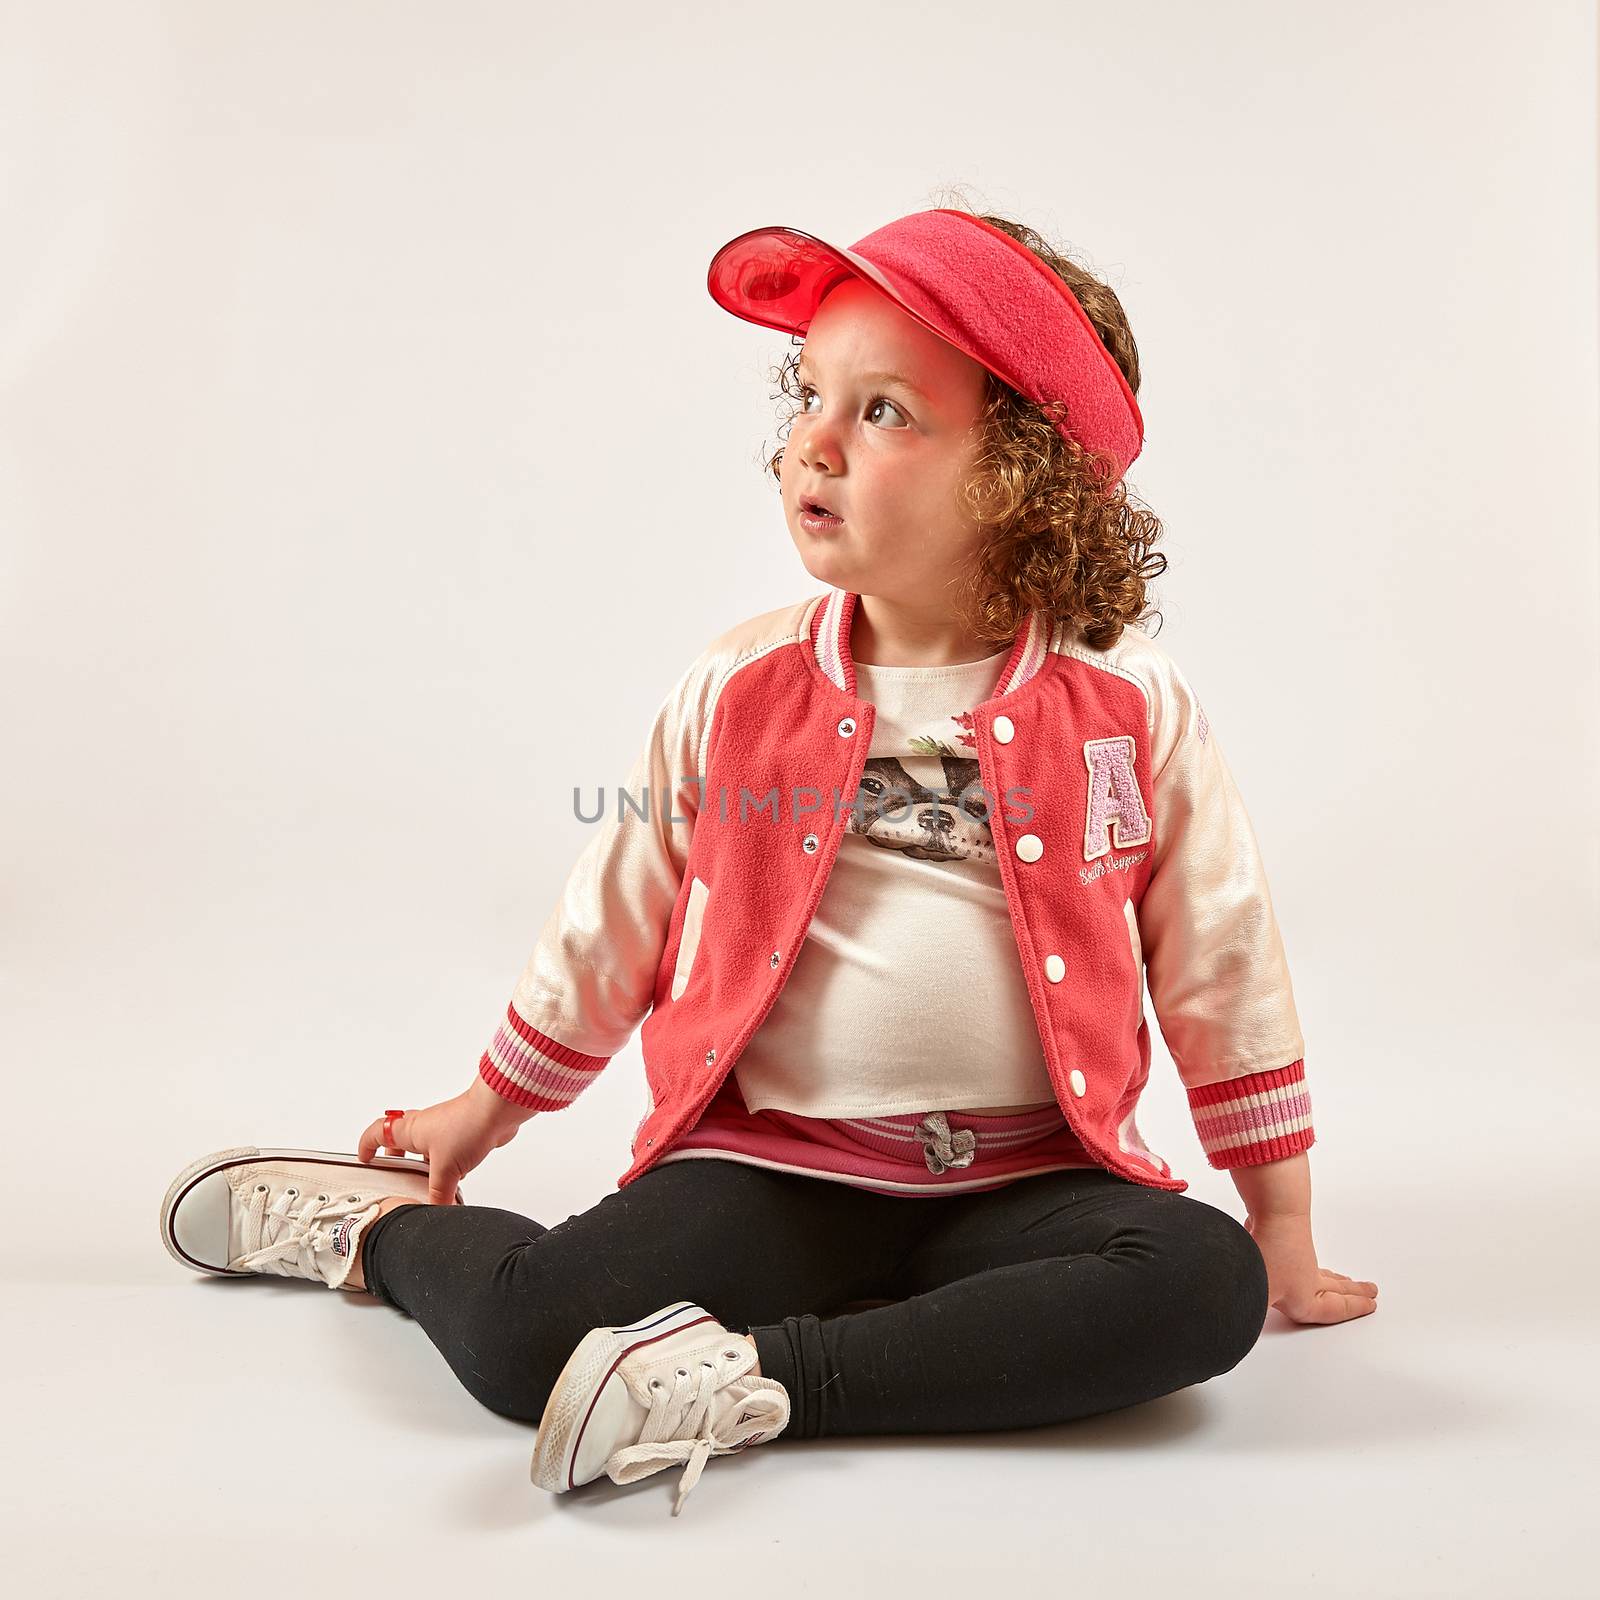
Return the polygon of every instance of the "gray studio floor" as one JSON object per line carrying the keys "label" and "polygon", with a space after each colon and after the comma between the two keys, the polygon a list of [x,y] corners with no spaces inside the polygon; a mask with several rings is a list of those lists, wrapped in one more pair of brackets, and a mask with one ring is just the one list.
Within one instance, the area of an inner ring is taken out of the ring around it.
{"label": "gray studio floor", "polygon": [[[526,1478],[533,1429],[492,1416],[462,1392],[417,1326],[375,1301],[291,1280],[212,1281],[181,1272],[161,1252],[153,1224],[166,1173],[152,1148],[93,1139],[69,1176],[51,1166],[52,1203],[14,1206],[7,1293],[7,1563],[21,1595],[133,1594],[267,1596],[393,1583],[409,1594],[538,1594],[549,1580],[620,1582],[675,1596],[735,1585],[784,1594],[951,1591],[1004,1582],[1008,1592],[1056,1594],[1085,1585],[1179,1586],[1186,1595],[1317,1593],[1400,1595],[1580,1594],[1577,1534],[1594,1441],[1593,1197],[1570,1128],[1529,1126],[1488,1162],[1465,1155],[1449,1117],[1409,1150],[1371,1137],[1355,1160],[1333,1095],[1314,1166],[1325,1211],[1318,1238],[1326,1264],[1380,1281],[1380,1312],[1339,1328],[1295,1328],[1273,1313],[1255,1351],[1225,1378],[1121,1413],[1062,1427],[963,1438],[785,1441],[710,1463],[679,1519],[669,1517],[675,1474],[553,1498]],[[478,1175],[478,1203],[513,1204],[542,1147],[514,1145]],[[1451,1043],[1464,1078],[1490,1082],[1505,1048],[1492,1032]],[[543,1165],[535,1183],[547,1212],[600,1174],[576,1180]],[[1205,1199],[1230,1204],[1196,1156],[1185,1170]],[[1531,1160],[1550,1160],[1553,1175],[1530,1182]],[[1568,1050],[1593,1047],[1574,1025]]]}

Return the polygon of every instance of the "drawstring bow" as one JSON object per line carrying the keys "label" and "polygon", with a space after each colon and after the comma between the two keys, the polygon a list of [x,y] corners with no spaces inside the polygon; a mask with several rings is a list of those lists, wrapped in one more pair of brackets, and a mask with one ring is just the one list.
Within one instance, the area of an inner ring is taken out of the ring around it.
{"label": "drawstring bow", "polygon": [[968,1167],[974,1159],[976,1140],[972,1129],[963,1129],[952,1132],[945,1112],[925,1114],[915,1133],[924,1150],[925,1161],[931,1173],[938,1175],[950,1168]]}

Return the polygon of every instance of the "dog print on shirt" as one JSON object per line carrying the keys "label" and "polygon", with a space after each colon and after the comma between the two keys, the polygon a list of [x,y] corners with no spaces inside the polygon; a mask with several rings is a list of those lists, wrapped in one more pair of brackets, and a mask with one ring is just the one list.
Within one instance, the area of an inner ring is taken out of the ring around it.
{"label": "dog print on shirt", "polygon": [[982,786],[978,760],[942,753],[943,782],[935,785],[917,780],[897,758],[878,757],[867,760],[860,783],[858,801],[849,814],[846,831],[860,833],[872,844],[920,859],[994,861],[995,852],[989,820],[989,799]]}

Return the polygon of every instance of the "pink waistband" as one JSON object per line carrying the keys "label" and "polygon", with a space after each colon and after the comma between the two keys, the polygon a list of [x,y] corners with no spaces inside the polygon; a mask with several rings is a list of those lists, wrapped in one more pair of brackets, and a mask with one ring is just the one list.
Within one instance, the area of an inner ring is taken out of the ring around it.
{"label": "pink waistband", "polygon": [[758,1114],[798,1133],[813,1130],[821,1120],[840,1138],[883,1156],[917,1167],[933,1166],[927,1155],[930,1148],[950,1164],[970,1148],[973,1165],[1009,1155],[1067,1129],[1060,1107],[1053,1105],[1033,1111],[1002,1116],[952,1112],[930,1113],[827,1119],[811,1119],[771,1110]]}
{"label": "pink waistband", "polygon": [[1015,1168],[1038,1160],[1085,1157],[1058,1104],[1014,1114],[931,1112],[818,1119],[775,1109],[748,1111],[734,1079],[729,1076],[696,1126],[679,1141],[685,1146],[734,1148],[780,1160],[807,1151],[806,1162],[836,1167],[943,1179],[969,1175],[973,1169]]}

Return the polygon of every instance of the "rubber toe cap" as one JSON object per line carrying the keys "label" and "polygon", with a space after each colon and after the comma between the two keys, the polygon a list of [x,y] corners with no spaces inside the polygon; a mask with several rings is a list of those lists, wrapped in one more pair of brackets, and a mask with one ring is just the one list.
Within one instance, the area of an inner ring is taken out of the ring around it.
{"label": "rubber toe cap", "polygon": [[201,1269],[217,1272],[227,1271],[229,1258],[230,1217],[234,1197],[225,1171],[217,1171],[203,1178],[185,1190],[173,1210],[170,1224],[173,1238],[180,1251]]}

